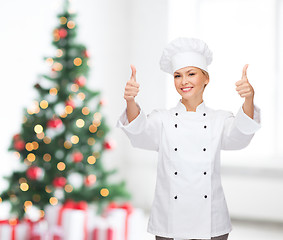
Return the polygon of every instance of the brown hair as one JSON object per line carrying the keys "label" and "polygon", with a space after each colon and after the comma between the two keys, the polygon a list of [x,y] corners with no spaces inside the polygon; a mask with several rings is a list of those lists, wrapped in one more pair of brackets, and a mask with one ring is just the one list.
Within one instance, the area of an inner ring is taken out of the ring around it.
{"label": "brown hair", "polygon": [[[209,75],[208,72],[202,69],[200,69],[203,74],[209,79]],[[205,84],[204,88],[208,85],[206,84]]]}

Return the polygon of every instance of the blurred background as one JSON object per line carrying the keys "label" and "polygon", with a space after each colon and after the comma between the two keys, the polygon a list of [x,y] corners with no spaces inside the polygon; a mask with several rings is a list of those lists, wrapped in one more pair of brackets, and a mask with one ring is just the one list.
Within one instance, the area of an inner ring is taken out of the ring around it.
{"label": "blurred background", "polygon": [[[140,84],[140,92],[136,99],[145,112],[149,113],[156,108],[169,108],[175,106],[179,98],[173,83],[173,78],[159,69],[159,60],[164,46],[170,41],[179,36],[201,38],[207,43],[214,55],[213,61],[209,68],[210,82],[204,93],[204,101],[211,108],[229,110],[236,114],[244,101],[235,90],[235,82],[240,80],[243,66],[248,63],[248,78],[255,90],[255,104],[261,109],[262,127],[255,135],[250,145],[241,151],[222,151],[222,173],[223,185],[234,228],[231,234],[231,239],[274,239],[283,239],[283,109],[282,61],[283,57],[283,0],[277,0],[102,0],[75,0],[71,3],[78,14],[77,21],[79,26],[78,39],[86,45],[91,56],[91,69],[88,82],[89,87],[101,91],[106,101],[103,111],[111,128],[110,136],[117,144],[113,151],[105,153],[104,160],[106,166],[118,169],[117,179],[125,179],[129,190],[133,196],[132,203],[149,214],[154,195],[157,160],[157,153],[133,148],[121,130],[116,128],[116,122],[126,106],[123,96],[125,85],[131,74],[130,63],[137,67],[137,80]],[[7,152],[12,136],[20,130],[23,109],[33,101],[35,94],[32,86],[36,83],[37,75],[48,70],[42,58],[55,52],[51,43],[52,33],[62,1],[56,0],[42,1],[0,0],[0,7],[0,54],[1,84],[0,105],[1,113],[0,136],[0,177],[9,174],[18,165],[12,153]],[[1,179],[0,190],[5,189],[6,183]],[[155,239],[151,235],[145,233],[145,239]]]}

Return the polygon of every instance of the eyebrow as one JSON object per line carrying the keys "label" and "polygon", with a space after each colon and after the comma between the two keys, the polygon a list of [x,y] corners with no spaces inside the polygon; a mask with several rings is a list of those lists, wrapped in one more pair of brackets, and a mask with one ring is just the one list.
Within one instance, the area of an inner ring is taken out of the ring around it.
{"label": "eyebrow", "polygon": [[[186,73],[194,70],[195,69],[191,69],[187,71],[186,72]],[[175,72],[177,74],[181,74],[179,72]]]}

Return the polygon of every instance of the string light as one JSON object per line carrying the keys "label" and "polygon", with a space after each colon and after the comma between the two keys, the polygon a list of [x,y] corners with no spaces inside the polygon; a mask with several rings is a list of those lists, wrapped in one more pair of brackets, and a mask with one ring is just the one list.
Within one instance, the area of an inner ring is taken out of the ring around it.
{"label": "string light", "polygon": [[41,196],[38,194],[34,194],[32,198],[34,202],[39,202],[41,200]]}
{"label": "string light", "polygon": [[79,89],[79,85],[77,84],[73,84],[71,85],[71,89],[73,92],[77,92]]}
{"label": "string light", "polygon": [[32,151],[33,149],[33,144],[28,142],[29,143],[26,143],[25,147],[27,151]]}
{"label": "string light", "polygon": [[28,191],[29,187],[30,186],[26,183],[21,183],[20,185],[20,189],[23,191]]}
{"label": "string light", "polygon": [[23,183],[27,183],[27,180],[24,178],[20,178],[19,180],[19,184]]}
{"label": "string light", "polygon": [[65,169],[66,167],[65,163],[61,162],[60,161],[57,165],[57,169],[60,171],[66,170]]}
{"label": "string light", "polygon": [[39,133],[36,135],[38,139],[43,139],[45,135],[44,132],[40,132],[42,133]]}
{"label": "string light", "polygon": [[47,187],[46,185],[45,190],[47,193],[51,193],[52,191],[50,187],[48,185]]}
{"label": "string light", "polygon": [[102,188],[100,192],[100,194],[104,197],[108,196],[109,194],[109,190],[106,188]]}
{"label": "string light", "polygon": [[71,192],[73,191],[73,187],[69,184],[67,184],[64,188],[66,192],[70,193]]}
{"label": "string light", "polygon": [[72,143],[71,142],[67,140],[67,141],[64,142],[64,146],[66,149],[70,149],[72,147]]}
{"label": "string light", "polygon": [[95,143],[95,139],[91,137],[89,138],[88,139],[88,145],[94,145]]}
{"label": "string light", "polygon": [[24,159],[24,163],[28,166],[31,166],[33,164],[31,162],[26,159]]}
{"label": "string light", "polygon": [[88,107],[84,107],[82,110],[82,112],[84,115],[88,115],[90,112],[89,108]]}
{"label": "string light", "polygon": [[67,26],[69,29],[73,29],[75,26],[75,22],[71,20],[69,22],[68,20]]}
{"label": "string light", "polygon": [[25,201],[24,204],[25,207],[28,208],[32,206],[33,205],[31,201]]}
{"label": "string light", "polygon": [[54,96],[57,95],[58,91],[57,88],[52,88],[49,90],[49,94]]}
{"label": "string light", "polygon": [[33,153],[29,153],[27,156],[27,160],[30,162],[31,162],[35,161],[36,157]]}
{"label": "string light", "polygon": [[9,219],[9,225],[13,226],[17,225],[17,219]]}
{"label": "string light", "polygon": [[58,202],[57,198],[53,197],[52,196],[49,200],[50,204],[54,206],[55,204],[56,206]]}
{"label": "string light", "polygon": [[0,203],[2,203],[2,198],[0,196]]}
{"label": "string light", "polygon": [[91,133],[95,133],[97,131],[97,127],[93,125],[91,125],[89,126],[89,130]]}
{"label": "string light", "polygon": [[47,57],[46,62],[49,66],[52,66],[54,62],[53,58],[48,58]]}
{"label": "string light", "polygon": [[69,105],[65,107],[65,111],[67,114],[71,114],[73,111],[73,107],[72,107]]}
{"label": "string light", "polygon": [[48,106],[48,102],[46,100],[42,100],[40,103],[40,107],[43,109],[46,109]]}
{"label": "string light", "polygon": [[41,133],[43,131],[43,127],[39,124],[38,124],[34,127],[34,131],[37,133]]}
{"label": "string light", "polygon": [[19,152],[14,152],[14,153],[16,157],[16,158],[20,159],[20,155],[21,156]]}
{"label": "string light", "polygon": [[40,217],[43,218],[45,216],[45,212],[42,210],[40,210],[39,213],[40,213]]}
{"label": "string light", "polygon": [[61,63],[57,62],[56,61],[53,65],[53,70],[56,71],[61,71],[63,69],[63,65]]}
{"label": "string light", "polygon": [[39,146],[38,142],[34,141],[32,143],[34,151],[35,149],[36,151],[39,147]]}
{"label": "string light", "polygon": [[85,124],[84,120],[82,119],[78,119],[76,122],[76,124],[78,128],[82,128]]}
{"label": "string light", "polygon": [[63,55],[63,51],[61,49],[57,49],[56,56],[58,57],[62,57]]}
{"label": "string light", "polygon": [[43,160],[47,162],[51,161],[51,155],[48,153],[47,153],[43,155]]}
{"label": "string light", "polygon": [[46,144],[50,144],[51,142],[51,138],[47,136],[46,135],[43,139],[44,143]]}
{"label": "string light", "polygon": [[73,60],[75,61],[73,61],[75,66],[80,66],[82,63],[82,59],[78,57]]}
{"label": "string light", "polygon": [[61,24],[63,25],[67,23],[67,18],[65,17],[60,17],[60,19],[59,19]]}
{"label": "string light", "polygon": [[82,102],[84,100],[86,96],[85,95],[85,94],[81,92],[79,94],[78,92],[78,97]]}
{"label": "string light", "polygon": [[65,112],[59,116],[62,118],[66,118],[67,117],[67,113]]}
{"label": "string light", "polygon": [[96,162],[96,158],[94,156],[90,156],[87,158],[87,162],[90,164],[94,164]]}
{"label": "string light", "polygon": [[75,135],[74,134],[71,138],[71,142],[74,144],[77,144],[79,141],[79,137]]}

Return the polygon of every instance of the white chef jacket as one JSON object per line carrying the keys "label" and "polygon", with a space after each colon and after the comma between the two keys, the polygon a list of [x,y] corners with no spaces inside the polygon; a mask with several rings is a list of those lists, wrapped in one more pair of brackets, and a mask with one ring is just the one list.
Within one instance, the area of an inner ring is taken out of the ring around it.
{"label": "white chef jacket", "polygon": [[179,100],[176,107],[166,110],[162,109],[154,110],[147,116],[140,107],[140,114],[129,124],[125,108],[117,123],[117,127],[121,128],[129,138],[133,146],[144,149],[158,151],[157,175],[154,198],[147,229],[148,232],[158,236],[185,239],[207,239],[228,233],[232,230],[230,219],[220,177],[220,150],[237,150],[246,147],[250,142],[256,131],[261,127],[260,110],[255,104],[254,109],[254,120],[246,115],[241,106],[235,117],[231,111],[211,109],[205,105],[204,101],[198,105],[195,112],[187,111],[185,105]]}

